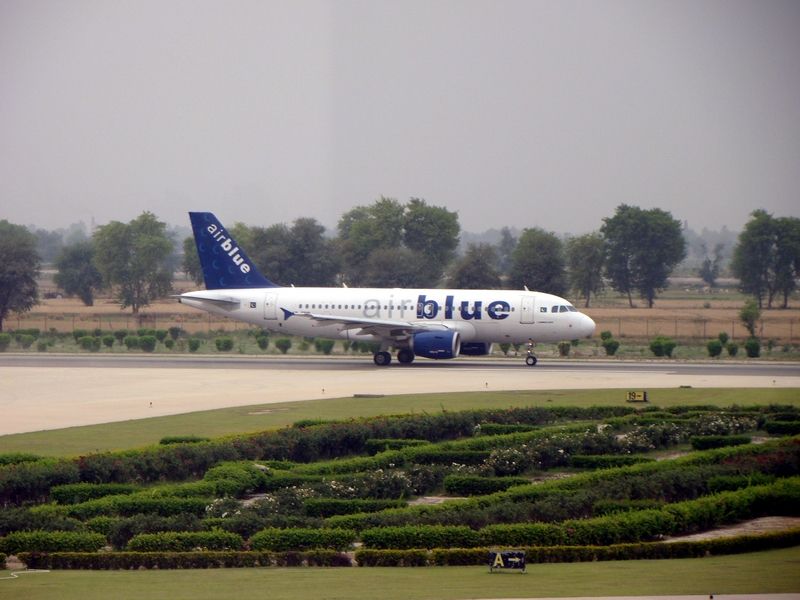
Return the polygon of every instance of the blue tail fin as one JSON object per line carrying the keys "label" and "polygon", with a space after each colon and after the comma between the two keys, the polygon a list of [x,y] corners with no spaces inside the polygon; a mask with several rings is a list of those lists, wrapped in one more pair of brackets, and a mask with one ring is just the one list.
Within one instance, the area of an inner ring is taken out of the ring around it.
{"label": "blue tail fin", "polygon": [[254,264],[212,213],[206,212],[189,212],[190,218],[205,283],[207,289],[232,289],[274,287],[278,287],[261,274]]}

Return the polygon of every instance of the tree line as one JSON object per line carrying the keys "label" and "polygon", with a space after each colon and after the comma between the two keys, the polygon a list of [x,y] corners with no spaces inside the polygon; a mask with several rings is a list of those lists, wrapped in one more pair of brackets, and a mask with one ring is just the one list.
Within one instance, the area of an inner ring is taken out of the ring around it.
{"label": "tree line", "polygon": [[[669,274],[687,255],[681,223],[667,211],[620,204],[595,232],[562,240],[557,234],[536,227],[524,229],[516,238],[506,226],[497,244],[469,244],[461,256],[457,255],[461,230],[457,213],[414,197],[405,203],[382,197],[371,204],[356,207],[342,215],[332,238],[314,218],[300,218],[291,223],[260,227],[237,223],[229,230],[259,268],[280,286],[441,287],[472,289],[529,289],[565,296],[572,291],[588,308],[592,298],[608,287],[626,297],[632,307],[637,296],[651,308],[660,292],[666,287]],[[55,256],[56,283],[67,295],[76,295],[89,306],[99,290],[111,290],[123,308],[131,307],[134,314],[151,302],[170,293],[173,272],[180,267],[200,285],[202,276],[192,236],[183,240],[183,258],[166,224],[147,211],[128,223],[115,221],[98,227],[88,239],[78,236]],[[739,236],[731,265],[745,292],[753,295],[759,307],[787,306],[800,274],[800,218],[776,217],[757,209]],[[44,232],[33,232],[4,220],[0,222],[0,326],[9,313],[27,311],[37,302],[37,280],[42,262],[36,247]],[[719,272],[721,249],[716,246],[713,259],[708,256],[697,273],[712,286]]]}

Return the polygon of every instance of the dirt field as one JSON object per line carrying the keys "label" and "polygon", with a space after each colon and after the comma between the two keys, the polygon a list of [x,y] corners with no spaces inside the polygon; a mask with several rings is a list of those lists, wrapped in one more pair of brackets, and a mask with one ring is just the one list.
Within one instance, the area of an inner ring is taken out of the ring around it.
{"label": "dirt field", "polygon": [[[633,339],[648,339],[660,334],[679,339],[706,340],[725,330],[734,340],[743,340],[748,334],[737,317],[742,305],[741,300],[711,297],[707,299],[660,299],[654,308],[630,308],[617,302],[583,310],[597,322],[596,335],[605,330],[611,331],[616,338]],[[141,327],[166,328],[177,325],[192,333],[224,330],[231,331],[247,329],[244,324],[210,315],[182,305],[173,299],[153,303],[136,319],[129,309],[122,311],[117,303],[109,299],[99,299],[94,307],[86,307],[78,299],[45,299],[31,311],[20,316],[13,315],[6,320],[7,329],[36,328],[46,331],[52,328],[60,332],[70,332],[76,329],[100,329],[108,331]],[[800,308],[764,310],[757,330],[763,340],[773,340],[778,344],[800,344]]]}

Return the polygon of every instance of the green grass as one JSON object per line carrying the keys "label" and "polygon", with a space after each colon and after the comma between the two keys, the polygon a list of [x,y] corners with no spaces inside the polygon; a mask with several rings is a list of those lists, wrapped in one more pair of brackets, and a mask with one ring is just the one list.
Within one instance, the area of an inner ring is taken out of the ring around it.
{"label": "green grass", "polygon": [[240,598],[305,599],[460,600],[470,598],[499,598],[656,595],[787,593],[800,591],[800,547],[752,554],[696,559],[529,565],[528,573],[489,573],[485,567],[254,569],[151,571],[56,571],[48,573],[22,575],[18,580],[0,580],[0,598],[36,600],[90,600],[156,598],[198,600],[236,597]]}
{"label": "green grass", "polygon": [[[339,420],[362,416],[450,411],[484,408],[500,408],[531,405],[560,406],[625,405],[625,390],[598,390],[487,392],[401,395],[369,398],[343,398],[260,405],[196,412],[178,415],[4,436],[0,436],[0,452],[31,452],[42,455],[69,456],[99,451],[129,449],[157,443],[162,437],[180,435],[211,437],[279,428],[303,419]],[[710,404],[718,406],[764,404],[785,404],[800,405],[800,394],[797,389],[671,389],[649,389],[650,403],[660,406]]]}

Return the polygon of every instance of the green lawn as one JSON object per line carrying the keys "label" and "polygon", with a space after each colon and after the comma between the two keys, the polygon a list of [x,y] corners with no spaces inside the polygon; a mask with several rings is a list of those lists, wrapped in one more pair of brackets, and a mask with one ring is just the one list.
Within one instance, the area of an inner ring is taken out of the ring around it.
{"label": "green lawn", "polygon": [[[157,443],[162,437],[176,435],[192,435],[212,437],[278,428],[303,419],[341,420],[355,417],[388,414],[401,414],[534,405],[561,406],[625,405],[625,390],[595,390],[490,392],[401,395],[383,397],[330,399],[250,406],[190,413],[179,415],[5,436],[0,436],[0,452],[31,452],[44,455],[70,456],[91,452],[135,448]],[[649,389],[650,404],[661,406],[711,404],[718,406],[764,404],[785,404],[800,405],[800,392],[796,389],[671,389]]]}
{"label": "green lawn", "polygon": [[489,573],[484,567],[255,569],[151,571],[56,571],[48,573],[22,575],[18,580],[0,580],[0,597],[18,600],[90,600],[160,598],[172,600],[215,600],[221,598],[268,598],[272,600],[322,599],[441,600],[477,598],[533,598],[540,597],[720,594],[788,593],[800,591],[800,547],[752,554],[712,558],[530,565],[527,573]]}

